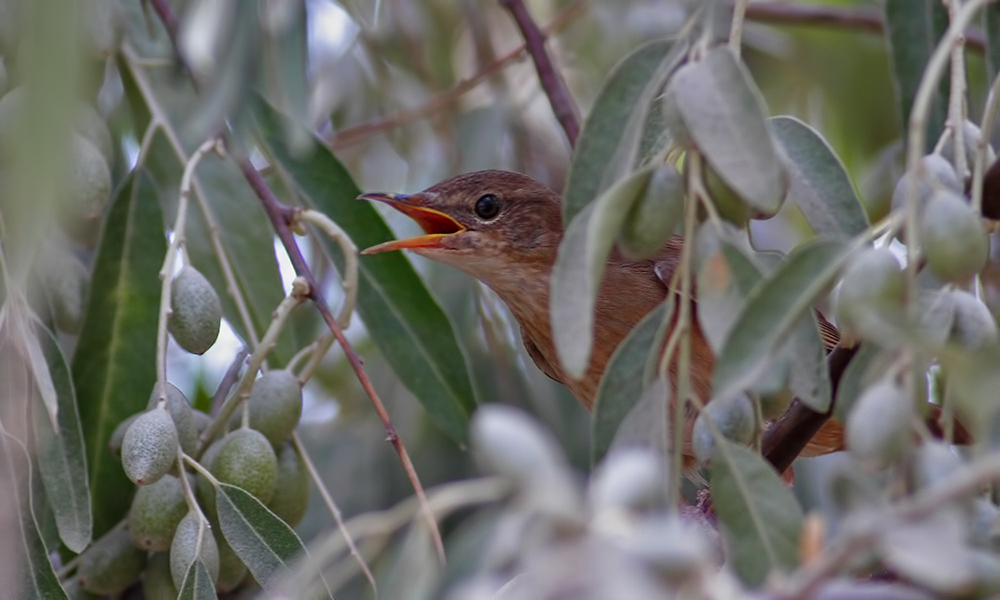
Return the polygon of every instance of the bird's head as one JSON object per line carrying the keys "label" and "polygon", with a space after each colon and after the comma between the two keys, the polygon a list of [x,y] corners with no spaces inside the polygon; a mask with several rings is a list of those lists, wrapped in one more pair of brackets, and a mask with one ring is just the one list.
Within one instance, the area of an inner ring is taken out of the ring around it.
{"label": "bird's head", "polygon": [[408,249],[428,258],[456,267],[493,286],[502,277],[514,275],[520,270],[544,271],[546,275],[553,265],[562,233],[560,197],[546,186],[523,174],[496,170],[487,170],[456,176],[416,194],[369,193],[361,195],[360,199],[384,202],[415,220],[424,229],[425,235],[386,242],[364,250],[365,254]]}

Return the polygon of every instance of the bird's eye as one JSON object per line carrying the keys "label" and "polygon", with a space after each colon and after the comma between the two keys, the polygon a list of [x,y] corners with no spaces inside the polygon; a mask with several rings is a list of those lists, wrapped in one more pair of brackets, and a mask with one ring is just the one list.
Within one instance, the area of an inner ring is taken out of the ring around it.
{"label": "bird's eye", "polygon": [[487,194],[480,197],[475,204],[475,211],[476,215],[483,219],[488,220],[495,218],[499,214],[501,206],[499,198],[492,194]]}

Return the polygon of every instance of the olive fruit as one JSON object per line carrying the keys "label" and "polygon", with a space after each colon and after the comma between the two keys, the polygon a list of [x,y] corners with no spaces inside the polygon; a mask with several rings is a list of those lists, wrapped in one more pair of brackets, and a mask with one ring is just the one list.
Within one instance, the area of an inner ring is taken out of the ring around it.
{"label": "olive fruit", "polygon": [[273,497],[277,475],[277,459],[271,445],[263,434],[255,430],[247,428],[240,428],[226,435],[221,441],[221,446],[212,463],[211,471],[219,481],[242,488],[265,504]]}
{"label": "olive fruit", "polygon": [[175,600],[178,596],[178,590],[173,581],[170,566],[170,560],[168,552],[157,552],[150,555],[143,576],[143,595],[146,600]]}
{"label": "olive fruit", "polygon": [[711,167],[706,165],[705,172],[705,185],[713,205],[721,218],[739,227],[745,227],[752,215],[751,207],[733,190],[727,185]]}
{"label": "olive fruit", "polygon": [[298,424],[302,410],[302,389],[297,377],[288,370],[271,370],[257,379],[248,398],[249,422],[250,427],[262,433],[273,446],[277,446],[289,438]]}
{"label": "olive fruit", "polygon": [[292,443],[288,441],[280,446],[276,452],[278,466],[275,491],[267,506],[272,512],[288,524],[294,527],[300,522],[308,507],[309,497],[309,477],[302,459]]}
{"label": "olive fruit", "polygon": [[[187,397],[175,386],[167,381],[166,408],[173,420],[178,433],[179,442],[183,451],[189,454],[193,453],[197,444],[198,435],[194,421],[193,411]],[[147,404],[147,410],[151,410],[157,406],[159,399],[158,387],[154,384],[154,389]]]}
{"label": "olive fruit", "polygon": [[659,252],[682,218],[684,205],[684,187],[680,173],[671,165],[659,165],[652,173],[643,193],[634,203],[626,216],[618,238],[618,246],[627,257],[634,259],[648,258]]}
{"label": "olive fruit", "polygon": [[191,266],[185,266],[175,278],[171,288],[171,312],[168,322],[169,330],[180,347],[194,354],[203,354],[215,343],[221,326],[222,310],[219,298],[212,286],[202,274]]}
{"label": "olive fruit", "polygon": [[124,13],[118,0],[90,0],[81,14],[85,35],[83,36],[84,49],[98,59],[105,59],[113,55],[120,45],[123,36],[124,26]]}
{"label": "olive fruit", "polygon": [[108,443],[109,451],[116,457],[120,458],[121,454],[121,450],[125,434],[128,429],[131,425],[142,413],[136,413],[123,420],[113,431]]}
{"label": "olive fruit", "polygon": [[959,290],[951,290],[949,293],[954,300],[954,313],[949,340],[966,349],[977,350],[997,343],[1000,338],[996,321],[986,306],[973,295]]}
{"label": "olive fruit", "polygon": [[53,322],[58,329],[70,334],[78,333],[84,307],[84,302],[88,285],[89,274],[85,266],[68,248],[61,244],[53,244],[46,249],[40,262],[41,280],[52,314]]}
{"label": "olive fruit", "polygon": [[103,157],[107,165],[112,165],[115,157],[112,138],[106,122],[94,107],[90,104],[82,103],[76,109],[75,127],[77,132],[97,149]]}
{"label": "olive fruit", "polygon": [[138,580],[146,563],[146,552],[136,547],[132,542],[129,532],[123,529],[115,529],[98,540],[80,556],[77,573],[81,587],[86,591],[98,594],[111,595],[119,594]]}
{"label": "olive fruit", "polygon": [[108,164],[97,147],[82,136],[74,134],[71,143],[71,156],[65,210],[59,212],[61,223],[69,235],[83,245],[92,246],[96,241],[102,216],[111,194],[111,176]]}
{"label": "olive fruit", "polygon": [[846,424],[846,435],[847,447],[851,454],[863,462],[878,468],[884,468],[904,454],[911,442],[911,418],[913,414],[912,402],[908,394],[892,381],[880,381],[866,389],[856,401],[848,416]]}
{"label": "olive fruit", "polygon": [[980,218],[961,196],[952,192],[940,190],[933,195],[924,210],[920,222],[920,243],[929,270],[935,277],[947,282],[964,282],[983,269],[987,263],[988,243]]}
{"label": "olive fruit", "polygon": [[861,336],[868,334],[875,335],[880,322],[900,314],[905,300],[906,287],[905,276],[895,255],[886,248],[870,248],[864,250],[850,260],[846,268],[835,301],[835,313],[838,325],[845,333]]}
{"label": "olive fruit", "polygon": [[735,442],[745,444],[751,442],[757,429],[756,419],[753,402],[746,394],[738,394],[730,397],[712,399],[699,414],[694,424],[691,444],[695,457],[702,463],[708,463],[712,458],[716,448],[716,441],[705,419],[710,419],[722,436]]}
{"label": "olive fruit", "polygon": [[911,182],[915,180],[917,187],[918,206],[923,208],[936,190],[945,189],[957,193],[963,193],[964,187],[958,177],[953,166],[949,161],[937,154],[930,154],[921,158],[921,170],[905,172],[894,188],[891,204],[892,211],[900,211],[905,210]]}
{"label": "olive fruit", "polygon": [[153,551],[165,551],[169,549],[176,527],[188,510],[181,481],[172,475],[165,475],[156,482],[138,489],[132,503],[128,516],[128,530],[135,545],[143,549]]}
{"label": "olive fruit", "polygon": [[[208,518],[214,522],[217,522],[216,499],[216,493],[215,488],[209,480],[201,475],[197,475],[195,492],[199,504]],[[214,474],[214,468],[215,460],[223,446],[223,440],[221,439],[212,443],[205,451],[199,461],[201,465],[210,472]]]}
{"label": "olive fruit", "polygon": [[[978,151],[978,144],[981,138],[981,130],[977,125],[970,121],[966,120],[963,126],[963,144],[965,151],[967,173],[971,174],[974,168],[975,158]],[[956,164],[954,151],[955,143],[954,136],[950,136],[948,141],[942,146],[941,156],[954,166]],[[986,164],[991,163],[995,158],[995,153],[991,147],[987,144],[986,149]]]}
{"label": "olive fruit", "polygon": [[[203,562],[214,584],[218,580],[219,568],[219,554],[215,539],[209,524],[200,513],[191,510],[183,518],[177,526],[170,549],[170,569],[174,584],[179,590],[182,586],[189,567],[198,559]],[[199,552],[199,531],[201,543]]]}
{"label": "olive fruit", "polygon": [[142,414],[133,421],[126,431],[122,444],[121,459],[124,470],[131,481],[138,485],[150,485],[168,472],[177,460],[178,433],[170,414],[163,408],[156,408]]}
{"label": "olive fruit", "polygon": [[216,541],[219,557],[219,572],[216,584],[217,591],[221,593],[227,593],[234,590],[247,578],[248,570],[246,566],[228,543],[223,536],[218,534],[216,529]]}

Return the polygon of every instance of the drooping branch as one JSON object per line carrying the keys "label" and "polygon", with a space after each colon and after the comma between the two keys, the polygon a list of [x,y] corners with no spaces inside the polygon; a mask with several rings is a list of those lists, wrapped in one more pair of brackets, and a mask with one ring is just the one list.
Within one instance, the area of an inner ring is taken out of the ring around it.
{"label": "drooping branch", "polygon": [[499,0],[501,5],[509,11],[521,32],[524,39],[526,48],[536,67],[540,82],[556,117],[563,129],[571,147],[575,145],[581,126],[578,110],[561,73],[554,64],[545,46],[545,36],[531,16],[522,0]]}

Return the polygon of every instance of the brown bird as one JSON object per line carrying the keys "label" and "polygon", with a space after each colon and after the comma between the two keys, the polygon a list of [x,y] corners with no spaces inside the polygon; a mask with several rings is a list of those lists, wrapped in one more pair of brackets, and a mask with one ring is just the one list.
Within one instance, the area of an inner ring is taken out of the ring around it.
{"label": "brown bird", "polygon": [[[669,240],[657,256],[646,260],[629,260],[614,251],[606,267],[596,303],[594,342],[588,367],[581,379],[568,378],[561,368],[553,342],[549,310],[549,280],[564,231],[560,196],[534,179],[518,173],[490,169],[457,176],[415,194],[367,193],[359,198],[387,203],[419,223],[426,235],[383,243],[363,251],[367,254],[405,249],[461,270],[486,284],[500,296],[520,325],[524,345],[538,368],[555,380],[566,385],[587,409],[592,410],[598,385],[611,354],[635,325],[667,296],[669,282],[678,263],[682,244],[680,237]],[[692,332],[692,379],[694,391],[704,403],[709,399],[714,356],[695,320]],[[843,433],[840,424],[830,420],[812,440],[803,455],[831,452],[843,448]],[[675,376],[676,364],[671,367],[671,378]]]}

